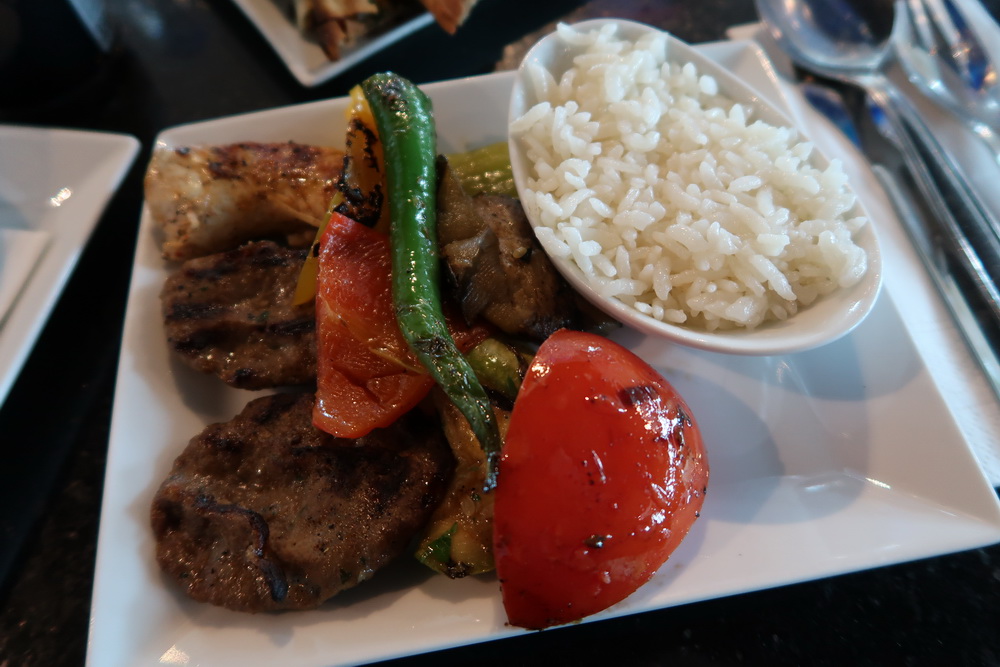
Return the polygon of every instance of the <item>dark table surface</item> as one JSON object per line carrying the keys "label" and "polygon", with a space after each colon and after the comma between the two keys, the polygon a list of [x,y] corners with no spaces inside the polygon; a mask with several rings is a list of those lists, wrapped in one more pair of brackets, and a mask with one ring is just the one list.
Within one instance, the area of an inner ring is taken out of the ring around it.
{"label": "dark table surface", "polygon": [[[325,84],[310,90],[299,85],[231,0],[122,0],[110,3],[110,19],[118,31],[119,50],[98,76],[52,105],[4,112],[0,120],[131,133],[141,140],[143,150],[101,220],[49,322],[0,413],[0,667],[82,664],[84,660],[102,484],[121,328],[141,200],[143,171],[156,133],[171,125],[339,95],[372,71],[393,69],[419,83],[491,71],[502,57],[503,47],[581,5],[574,1],[482,0],[467,24],[454,38],[431,26]],[[1000,545],[988,548],[550,632],[395,661],[398,665],[617,664],[648,665],[812,664],[1000,665]],[[727,26],[756,18],[751,0],[657,0],[623,2],[607,0],[589,6],[598,11],[625,4],[691,43],[722,39]]]}

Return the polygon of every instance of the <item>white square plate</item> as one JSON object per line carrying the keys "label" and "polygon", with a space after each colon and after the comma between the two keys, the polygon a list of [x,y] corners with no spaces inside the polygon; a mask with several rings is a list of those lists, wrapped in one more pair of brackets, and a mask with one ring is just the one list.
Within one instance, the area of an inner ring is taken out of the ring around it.
{"label": "white square plate", "polygon": [[44,238],[44,248],[29,244],[37,253],[37,262],[25,273],[17,273],[23,282],[0,322],[0,400],[2,404],[104,209],[132,163],[139,148],[138,140],[128,135],[84,131],[0,125],[0,228],[9,232],[11,242],[16,237]]}
{"label": "white square plate", "polygon": [[293,75],[303,86],[310,87],[318,85],[347,70],[385,47],[434,22],[433,16],[425,11],[370,39],[361,40],[356,44],[343,49],[342,58],[331,62],[317,42],[311,41],[304,36],[291,17],[284,13],[276,0],[233,0],[267,40]]}
{"label": "white square plate", "polygon": [[[587,622],[972,548],[1000,540],[1000,508],[887,291],[870,317],[852,334],[819,350],[782,357],[733,357],[677,347],[623,329],[615,337],[659,369],[686,399],[701,424],[713,472],[700,521],[657,576],[632,597]],[[244,615],[192,602],[163,578],[157,567],[148,515],[153,494],[187,441],[209,423],[229,419],[252,397],[172,362],[160,323],[158,293],[166,272],[153,241],[149,215],[143,216],[131,290],[114,409],[93,603],[89,663],[97,667],[175,664],[320,666],[356,664],[526,633],[506,625],[495,576],[474,577],[453,581],[431,574],[407,559],[315,611],[299,613]],[[331,100],[174,128],[161,134],[165,145],[286,140],[341,145],[344,100]],[[424,86],[434,102],[442,153],[505,139],[512,74],[504,73]],[[744,42],[701,47],[751,85],[779,103],[782,96],[760,51]],[[854,185],[862,198],[872,194],[863,182]]]}

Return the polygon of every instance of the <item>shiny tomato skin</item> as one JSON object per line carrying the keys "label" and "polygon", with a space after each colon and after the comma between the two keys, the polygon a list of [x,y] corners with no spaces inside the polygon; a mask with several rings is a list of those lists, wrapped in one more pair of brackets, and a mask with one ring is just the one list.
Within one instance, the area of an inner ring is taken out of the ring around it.
{"label": "shiny tomato skin", "polygon": [[578,620],[621,601],[649,579],[681,542],[700,511],[710,472],[700,432],[686,404],[666,380],[634,354],[614,342],[592,334],[560,330],[543,343],[529,369],[515,403],[501,459],[495,501],[494,554],[509,624],[534,630]]}
{"label": "shiny tomato skin", "polygon": [[[388,426],[419,403],[435,383],[409,349],[398,327],[392,302],[390,244],[388,236],[336,213],[331,218],[321,238],[316,300],[317,336],[317,388],[313,422],[316,427],[338,437],[358,438],[376,428]],[[488,332],[481,327],[467,327],[455,318],[449,318],[449,327],[460,349],[467,350],[485,338]]]}

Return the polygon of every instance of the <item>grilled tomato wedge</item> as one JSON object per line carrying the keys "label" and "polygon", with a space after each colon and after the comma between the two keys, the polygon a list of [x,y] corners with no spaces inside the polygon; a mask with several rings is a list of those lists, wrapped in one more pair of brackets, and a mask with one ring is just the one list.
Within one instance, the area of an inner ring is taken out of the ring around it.
{"label": "grilled tomato wedge", "polygon": [[542,344],[529,368],[514,405],[499,468],[495,500],[494,555],[509,624],[534,629],[575,621],[619,602],[649,580],[687,534],[702,506],[709,473],[701,435],[688,406],[660,373],[617,343],[593,334],[560,329]]}

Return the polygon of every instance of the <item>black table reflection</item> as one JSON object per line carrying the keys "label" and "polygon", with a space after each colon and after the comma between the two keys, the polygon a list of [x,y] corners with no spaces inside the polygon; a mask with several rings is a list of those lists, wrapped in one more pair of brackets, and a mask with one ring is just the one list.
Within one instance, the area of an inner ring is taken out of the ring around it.
{"label": "black table reflection", "polygon": [[[120,336],[142,194],[142,173],[157,132],[172,125],[340,95],[372,71],[393,69],[419,83],[490,72],[502,57],[504,46],[581,6],[580,1],[481,0],[468,23],[452,38],[433,25],[312,90],[300,86],[231,0],[123,0],[107,3],[115,37],[109,56],[91,81],[61,98],[0,112],[0,122],[19,122],[131,133],[142,141],[143,150],[96,228],[74,274],[0,414],[0,666],[82,664],[85,654],[99,510]],[[1000,546],[943,557],[483,645],[462,648],[391,662],[398,665],[621,664],[649,665],[810,664],[1000,664]],[[590,11],[613,13],[624,5],[630,14],[656,22],[689,42],[723,39],[726,26],[755,19],[752,0],[595,0]],[[986,3],[996,16],[998,1]]]}

